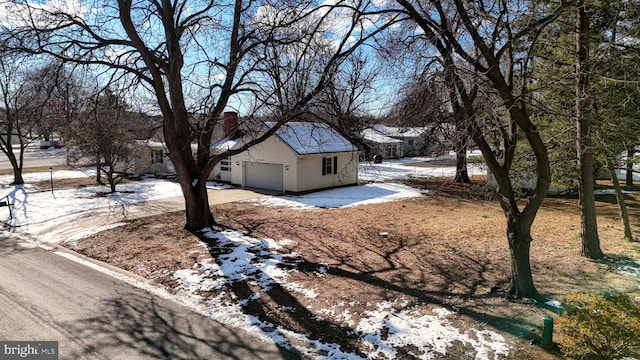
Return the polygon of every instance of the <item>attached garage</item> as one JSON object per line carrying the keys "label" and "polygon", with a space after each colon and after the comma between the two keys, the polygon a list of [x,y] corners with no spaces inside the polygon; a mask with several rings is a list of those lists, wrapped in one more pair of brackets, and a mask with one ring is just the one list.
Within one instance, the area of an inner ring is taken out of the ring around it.
{"label": "attached garage", "polygon": [[244,187],[265,189],[272,190],[283,191],[284,187],[283,164],[257,162],[245,161],[243,162],[244,178],[245,182]]}
{"label": "attached garage", "polygon": [[[219,163],[212,173],[214,178],[220,180],[230,179],[231,184],[249,188],[264,189],[291,194],[356,184],[359,150],[335,130],[326,124],[320,123],[291,122],[282,126],[269,138],[240,153],[231,156],[227,161]],[[212,148],[212,152],[217,154],[232,149],[238,149],[244,143],[254,140],[256,135],[270,127],[272,123],[261,123],[260,131],[253,129],[244,135],[242,128],[237,132],[243,134],[240,138],[230,136],[221,140]],[[224,172],[230,172],[230,177],[224,177]]]}

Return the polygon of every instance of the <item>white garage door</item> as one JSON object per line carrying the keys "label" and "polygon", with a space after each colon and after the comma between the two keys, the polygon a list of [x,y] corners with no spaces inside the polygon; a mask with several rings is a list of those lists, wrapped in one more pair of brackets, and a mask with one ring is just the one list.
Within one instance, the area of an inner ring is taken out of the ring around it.
{"label": "white garage door", "polygon": [[263,163],[259,163],[245,162],[244,172],[245,178],[245,186],[255,188],[283,191],[283,164]]}

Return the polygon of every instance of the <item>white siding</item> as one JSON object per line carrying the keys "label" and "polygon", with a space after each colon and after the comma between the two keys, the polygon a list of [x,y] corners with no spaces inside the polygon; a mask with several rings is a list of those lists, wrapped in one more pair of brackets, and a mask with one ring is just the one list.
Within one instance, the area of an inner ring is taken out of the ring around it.
{"label": "white siding", "polygon": [[[299,192],[355,184],[357,183],[357,172],[358,152],[352,153],[324,154],[311,155],[299,158],[297,167],[298,187],[294,191]],[[324,157],[337,157],[337,170],[335,174],[327,174],[323,175],[322,167]]]}

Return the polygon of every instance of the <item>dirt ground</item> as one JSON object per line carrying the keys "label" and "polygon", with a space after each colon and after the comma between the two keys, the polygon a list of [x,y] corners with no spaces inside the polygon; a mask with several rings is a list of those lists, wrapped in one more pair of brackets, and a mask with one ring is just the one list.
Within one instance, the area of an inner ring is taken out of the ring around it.
{"label": "dirt ground", "polygon": [[[456,185],[444,180],[414,180],[410,185],[431,190],[428,195],[414,199],[340,209],[299,210],[259,206],[244,201],[211,207],[215,220],[222,226],[239,230],[257,237],[291,240],[284,252],[296,252],[301,260],[287,265],[298,270],[290,280],[316,290],[317,297],[310,299],[280,288],[262,296],[261,301],[245,306],[245,311],[284,327],[330,342],[340,343],[344,348],[358,350],[359,346],[349,334],[349,325],[338,317],[316,311],[333,307],[348,308],[356,322],[361,314],[385,300],[402,300],[428,312],[431,308],[443,306],[455,312],[454,321],[459,328],[481,328],[496,329],[511,337],[510,359],[553,359],[562,358],[557,348],[544,350],[534,344],[539,336],[543,315],[552,314],[553,309],[526,301],[507,300],[501,290],[508,285],[510,272],[509,251],[505,234],[505,221],[499,206],[476,180],[476,185]],[[566,294],[579,291],[624,291],[639,297],[638,279],[613,272],[613,264],[640,260],[640,243],[624,241],[616,204],[611,196],[598,198],[597,206],[599,233],[603,250],[608,255],[604,261],[591,261],[580,256],[580,228],[577,199],[550,198],[545,201],[532,230],[531,264],[537,289],[549,299],[560,299]],[[129,225],[99,233],[79,242],[71,248],[81,253],[130,271],[170,287],[176,284],[172,274],[175,270],[189,268],[204,257],[215,257],[215,253],[201,253],[200,238],[183,230],[184,211],[131,221]],[[640,230],[638,192],[633,192],[628,199],[635,232]],[[455,345],[445,358],[468,358],[468,349]],[[241,298],[260,289],[246,285],[232,289]],[[281,309],[293,306],[302,309],[294,314]],[[326,268],[326,276],[315,275],[319,267]],[[404,358],[412,358],[411,349],[404,349]],[[316,318],[321,315],[325,320],[320,323]]]}

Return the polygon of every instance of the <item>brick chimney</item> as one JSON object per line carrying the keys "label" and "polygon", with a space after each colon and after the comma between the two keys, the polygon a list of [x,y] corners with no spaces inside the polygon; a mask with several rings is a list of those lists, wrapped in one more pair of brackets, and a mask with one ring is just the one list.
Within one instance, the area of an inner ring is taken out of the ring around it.
{"label": "brick chimney", "polygon": [[224,112],[224,122],[223,124],[224,136],[227,136],[233,132],[238,126],[238,114],[235,112]]}

